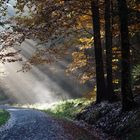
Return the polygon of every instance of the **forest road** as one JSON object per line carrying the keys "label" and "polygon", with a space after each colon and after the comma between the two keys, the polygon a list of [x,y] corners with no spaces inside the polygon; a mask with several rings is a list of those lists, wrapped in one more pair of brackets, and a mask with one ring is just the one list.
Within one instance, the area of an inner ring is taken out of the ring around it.
{"label": "forest road", "polygon": [[10,118],[9,120],[4,126],[0,127],[0,140],[96,140],[96,139],[90,132],[70,121],[62,120],[57,119],[53,118],[45,113],[37,110],[31,109],[25,109],[12,107],[4,106],[0,106],[0,109],[4,109],[8,111],[10,114]]}

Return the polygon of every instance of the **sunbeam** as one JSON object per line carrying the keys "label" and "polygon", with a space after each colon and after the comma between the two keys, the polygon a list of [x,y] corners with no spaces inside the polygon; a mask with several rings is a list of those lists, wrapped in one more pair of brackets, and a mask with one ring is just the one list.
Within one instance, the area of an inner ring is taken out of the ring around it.
{"label": "sunbeam", "polygon": [[[8,96],[13,98],[17,102],[22,104],[27,103],[51,103],[62,100],[70,98],[74,98],[81,97],[84,92],[89,89],[87,87],[78,83],[78,81],[71,77],[67,77],[65,74],[65,69],[67,65],[68,62],[64,61],[59,61],[56,63],[51,65],[47,65],[33,66],[33,67],[30,71],[25,73],[21,72],[17,72],[17,70],[21,69],[23,63],[19,62],[3,64],[2,65],[6,75],[6,77],[2,79],[2,85],[5,90],[5,92]],[[23,60],[26,61],[31,55],[35,50],[35,47],[36,43],[30,40],[25,40],[25,41],[21,46],[21,50]]]}

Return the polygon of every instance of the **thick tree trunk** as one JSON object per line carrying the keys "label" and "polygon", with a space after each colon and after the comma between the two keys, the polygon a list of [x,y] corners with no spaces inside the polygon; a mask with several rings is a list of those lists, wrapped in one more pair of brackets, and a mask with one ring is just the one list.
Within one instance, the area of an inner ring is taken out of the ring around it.
{"label": "thick tree trunk", "polygon": [[128,25],[128,12],[126,0],[118,0],[119,12],[120,21],[121,39],[121,45],[122,57],[122,61],[121,66],[122,64],[121,80],[121,84],[122,100],[122,108],[124,111],[131,110],[134,104],[133,96],[132,92],[131,83],[131,62],[130,57],[131,59],[130,48],[129,38]]}
{"label": "thick tree trunk", "polygon": [[105,82],[104,73],[103,59],[102,52],[101,41],[100,28],[100,24],[99,11],[98,0],[93,0],[91,1],[91,5],[93,20],[93,24],[94,40],[95,55],[96,67],[96,78],[97,88],[96,103],[100,103],[101,101],[106,100],[107,97],[106,92]]}
{"label": "thick tree trunk", "polygon": [[106,63],[107,79],[107,93],[108,97],[107,97],[110,102],[114,101],[115,100],[114,89],[113,91],[112,75],[112,32],[111,17],[111,0],[105,0],[105,38],[106,54]]}

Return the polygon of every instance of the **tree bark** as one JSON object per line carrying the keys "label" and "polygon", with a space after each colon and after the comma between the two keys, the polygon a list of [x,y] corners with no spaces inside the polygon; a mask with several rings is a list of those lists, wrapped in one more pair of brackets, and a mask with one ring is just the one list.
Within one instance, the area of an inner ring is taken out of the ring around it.
{"label": "tree bark", "polygon": [[126,0],[118,0],[119,13],[120,23],[121,40],[121,45],[122,59],[121,63],[122,67],[121,76],[121,86],[122,102],[122,110],[125,111],[131,110],[133,108],[134,104],[132,89],[131,84],[131,62],[130,45],[129,39],[128,22],[128,12]]}
{"label": "tree bark", "polygon": [[106,100],[107,97],[106,92],[105,80],[104,73],[103,59],[102,52],[101,40],[100,29],[100,22],[99,9],[98,2],[100,1],[96,0],[92,0],[91,3],[92,17],[93,21],[93,25],[94,39],[94,45],[95,53],[96,69],[96,78],[97,88],[96,103],[100,103],[101,101]]}
{"label": "tree bark", "polygon": [[107,95],[108,95],[107,97],[109,102],[115,101],[115,97],[113,88],[112,77],[113,79],[112,74],[112,32],[111,17],[111,0],[105,0],[105,38],[106,54],[106,63],[107,79]]}

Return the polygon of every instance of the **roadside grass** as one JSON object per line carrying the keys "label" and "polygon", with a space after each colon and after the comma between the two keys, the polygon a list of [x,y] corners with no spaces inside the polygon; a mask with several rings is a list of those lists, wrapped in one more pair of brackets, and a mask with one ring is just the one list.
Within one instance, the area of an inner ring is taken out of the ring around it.
{"label": "roadside grass", "polygon": [[14,104],[11,106],[25,108],[37,109],[46,113],[56,118],[70,119],[74,119],[75,115],[82,111],[85,107],[89,105],[90,103],[95,101],[95,98],[79,98],[77,99],[71,99],[65,100],[50,104],[45,103],[41,104],[37,103],[38,104],[23,104],[25,105],[19,104]]}
{"label": "roadside grass", "polygon": [[[91,100],[84,98],[80,98],[78,99],[70,99],[63,101],[57,102],[51,105],[43,104],[45,105],[41,104],[30,104],[32,105],[28,104],[24,105],[19,104],[15,104],[12,106],[17,107],[28,108],[37,109],[46,113],[56,118],[59,118],[72,119],[87,106],[93,101],[95,100]],[[0,126],[4,124],[8,119],[10,115],[9,114],[8,112],[4,110],[0,110]]]}
{"label": "roadside grass", "polygon": [[4,110],[0,110],[0,126],[4,125],[8,120],[10,118],[10,114],[6,111]]}
{"label": "roadside grass", "polygon": [[47,108],[48,109],[40,110],[56,118],[72,119],[74,119],[74,118],[76,115],[77,114],[80,112],[87,106],[91,103],[91,100],[84,98],[81,98],[77,99],[72,99],[64,101],[63,101],[56,103],[53,105]]}

